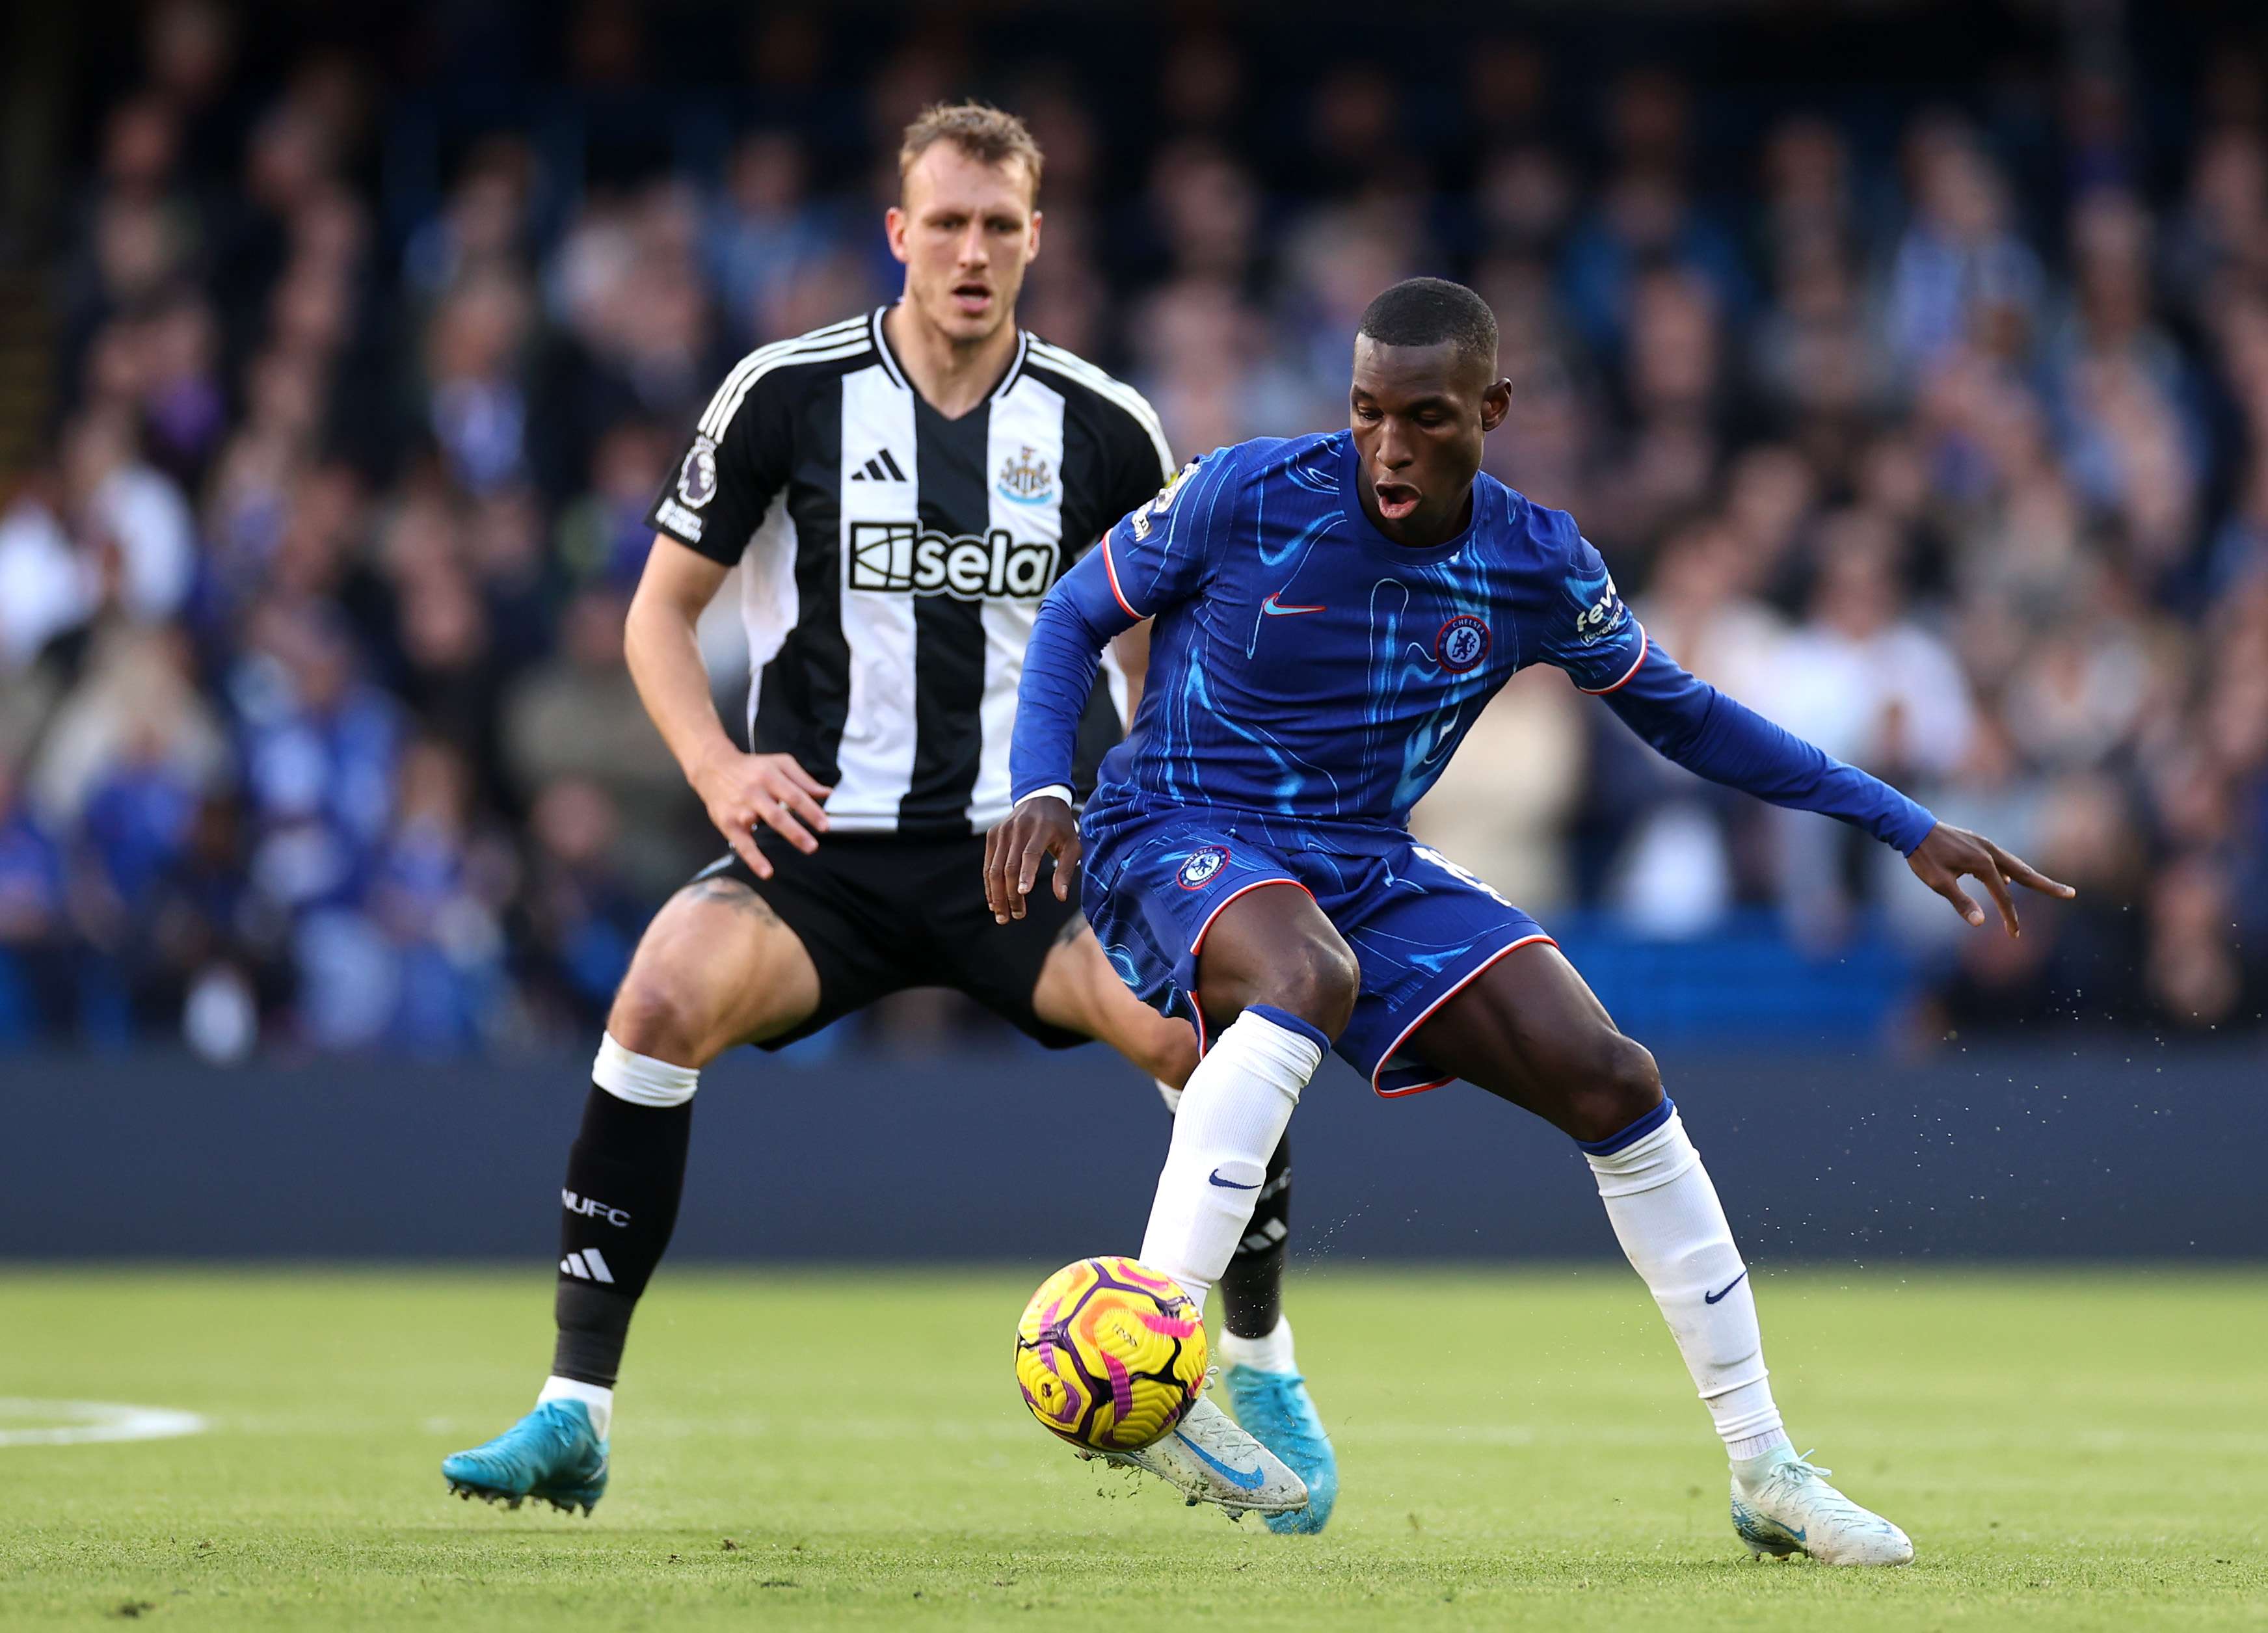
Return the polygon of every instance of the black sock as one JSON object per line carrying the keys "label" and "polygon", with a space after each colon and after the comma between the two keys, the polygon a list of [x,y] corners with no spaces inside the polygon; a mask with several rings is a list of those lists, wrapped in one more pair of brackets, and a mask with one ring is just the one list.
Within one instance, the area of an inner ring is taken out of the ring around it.
{"label": "black sock", "polygon": [[658,1108],[625,1100],[593,1085],[578,1137],[571,1151],[562,1200],[561,1262],[554,1308],[558,1329],[553,1374],[608,1387],[615,1385],[635,1305],[668,1245],[679,1209],[689,1140],[691,1101]]}
{"label": "black sock", "polygon": [[1281,1284],[1287,1248],[1291,1170],[1287,1133],[1272,1152],[1249,1225],[1220,1281],[1226,1330],[1242,1338],[1263,1338],[1273,1332],[1281,1317]]}

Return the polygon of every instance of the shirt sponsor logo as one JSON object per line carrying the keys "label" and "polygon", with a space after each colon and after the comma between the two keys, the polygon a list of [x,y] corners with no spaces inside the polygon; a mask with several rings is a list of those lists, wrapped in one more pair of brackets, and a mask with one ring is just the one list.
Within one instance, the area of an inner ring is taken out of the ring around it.
{"label": "shirt sponsor logo", "polygon": [[1199,849],[1186,858],[1177,872],[1177,879],[1182,888],[1192,890],[1203,888],[1212,880],[1229,859],[1230,853],[1226,848],[1215,845]]}
{"label": "shirt sponsor logo", "polygon": [[1454,673],[1466,673],[1482,662],[1491,647],[1489,626],[1477,616],[1462,614],[1446,622],[1437,635],[1433,655],[1441,667]]}
{"label": "shirt sponsor logo", "polygon": [[704,433],[696,437],[681,464],[677,483],[678,495],[685,505],[695,511],[703,509],[715,497],[718,486],[715,442]]}
{"label": "shirt sponsor logo", "polygon": [[1004,462],[996,482],[996,491],[1005,500],[1020,504],[1033,505],[1046,504],[1055,494],[1055,476],[1049,461],[1027,445]]}
{"label": "shirt sponsor logo", "polygon": [[680,504],[675,499],[665,497],[656,511],[662,526],[687,541],[696,542],[702,539],[704,525],[703,519]]}
{"label": "shirt sponsor logo", "polygon": [[915,523],[854,522],[850,525],[845,580],[850,590],[947,596],[964,600],[1041,599],[1056,579],[1059,563],[1058,547],[1053,542],[1016,542],[1005,529],[994,529],[983,537],[951,537],[923,530]]}

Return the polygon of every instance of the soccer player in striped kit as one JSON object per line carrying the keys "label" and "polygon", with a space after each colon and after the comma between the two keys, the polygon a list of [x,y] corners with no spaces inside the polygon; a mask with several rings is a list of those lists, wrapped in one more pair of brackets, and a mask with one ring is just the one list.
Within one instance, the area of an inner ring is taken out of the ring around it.
{"label": "soccer player in striped kit", "polygon": [[[908,272],[900,303],[749,353],[721,383],[648,519],[657,535],[627,622],[627,652],[643,700],[731,850],[670,901],[646,931],[613,1006],[564,1182],[556,1361],[534,1411],[495,1441],[444,1461],[452,1490],[512,1503],[530,1497],[587,1511],[604,1491],[614,1387],[632,1313],[674,1226],[700,1069],[737,1043],[779,1048],[896,989],[937,984],[965,992],[1050,1048],[1103,1040],[1159,1079],[1171,1106],[1197,1057],[1192,1030],[1136,1000],[1075,910],[1048,895],[1027,919],[997,924],[983,897],[983,832],[1010,812],[1008,754],[1025,644],[1049,588],[1119,518],[1151,499],[1174,465],[1155,415],[1136,391],[1013,322],[1024,268],[1040,245],[1040,151],[1019,120],[987,107],[931,107],[906,130],[888,241]],[[1226,1380],[1243,1419],[1305,1475],[1310,1503],[1269,1523],[1294,1531],[1321,1528],[1336,1486],[1329,1447],[1299,1374],[1278,1300],[1290,1177],[1281,1145],[1263,1176],[1247,1245],[1224,1280]],[[756,673],[749,700],[752,754],[739,751],[716,715],[693,631],[734,564]],[[1111,657],[1087,702],[1081,733],[1087,769],[1120,737],[1138,680]]]}

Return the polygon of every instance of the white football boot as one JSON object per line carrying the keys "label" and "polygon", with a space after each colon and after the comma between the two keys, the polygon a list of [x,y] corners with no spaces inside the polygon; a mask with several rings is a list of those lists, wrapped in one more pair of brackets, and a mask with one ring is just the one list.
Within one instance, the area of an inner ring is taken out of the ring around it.
{"label": "white football boot", "polygon": [[1307,1507],[1310,1494],[1301,1479],[1210,1400],[1201,1396],[1174,1429],[1140,1449],[1109,1453],[1079,1453],[1084,1457],[1100,1457],[1112,1465],[1138,1468],[1167,1482],[1183,1494],[1190,1506],[1209,1501],[1240,1517],[1245,1511],[1278,1515]]}
{"label": "white football boot", "polygon": [[1898,1566],[1911,1562],[1912,1543],[1899,1527],[1845,1497],[1824,1478],[1831,1471],[1812,1466],[1786,1446],[1733,1464],[1730,1490],[1734,1528],[1753,1556],[1785,1556],[1800,1552],[1830,1565]]}

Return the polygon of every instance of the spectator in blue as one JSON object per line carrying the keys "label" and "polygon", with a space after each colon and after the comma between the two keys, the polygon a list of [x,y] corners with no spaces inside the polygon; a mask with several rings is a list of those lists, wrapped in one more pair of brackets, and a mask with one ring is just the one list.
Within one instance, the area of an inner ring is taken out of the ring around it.
{"label": "spectator in blue", "polygon": [[590,778],[570,776],[553,780],[536,798],[531,814],[532,855],[519,910],[526,971],[534,1000],[550,1012],[544,1017],[552,1030],[575,1033],[602,1024],[638,936],[656,905],[650,895],[635,888],[621,864],[619,811],[605,789]]}
{"label": "spectator in blue", "polygon": [[413,743],[401,755],[396,823],[379,862],[369,898],[371,916],[391,951],[396,997],[386,1032],[390,1041],[416,1054],[446,1055],[466,1052],[479,1043],[502,995],[503,939],[495,908],[512,872],[508,856],[480,842],[469,829],[465,764],[453,747],[430,737]]}
{"label": "spectator in blue", "polygon": [[80,848],[85,867],[81,892],[81,929],[92,945],[82,995],[81,1030],[117,1044],[129,1041],[138,1018],[156,1021],[166,1008],[178,1009],[180,992],[163,965],[161,951],[143,931],[153,923],[159,895],[188,850],[199,813],[201,792],[160,742],[145,736],[131,743],[95,787],[80,820]]}
{"label": "spectator in blue", "polygon": [[1641,68],[1621,76],[1609,94],[1609,135],[1618,160],[1616,172],[1571,237],[1560,263],[1565,303],[1575,326],[1594,354],[1609,364],[1618,359],[1626,339],[1637,277],[1648,268],[1665,265],[1691,273],[1707,286],[1720,313],[1732,319],[1744,318],[1752,302],[1749,283],[1734,237],[1690,198],[1683,175],[1690,120],[1686,90],[1677,77],[1660,68]]}
{"label": "spectator in blue", "polygon": [[230,676],[251,821],[250,875],[263,910],[290,924],[301,1030],[320,1047],[350,1047],[375,1041],[393,1017],[394,997],[391,957],[361,908],[391,823],[401,718],[400,705],[363,679],[342,619],[329,606],[269,600],[248,622],[247,651]]}
{"label": "spectator in blue", "polygon": [[64,876],[61,850],[20,801],[14,769],[0,757],[0,1042],[20,1044],[59,1033],[70,1007],[67,986],[56,980],[56,953],[66,934]]}
{"label": "spectator in blue", "polygon": [[773,338],[773,316],[797,280],[837,253],[837,238],[824,210],[806,196],[807,160],[801,142],[792,133],[768,129],[747,136],[733,151],[724,194],[711,213],[704,233],[704,257],[721,300],[725,325],[734,348],[744,351]]}
{"label": "spectator in blue", "polygon": [[1887,327],[1890,352],[1910,379],[1918,379],[1964,344],[2004,360],[2020,361],[2029,353],[2046,280],[2037,256],[2015,231],[2006,179],[1962,121],[1942,113],[1918,117],[1908,136],[1908,168],[1913,217],[1896,251],[1888,301]]}

